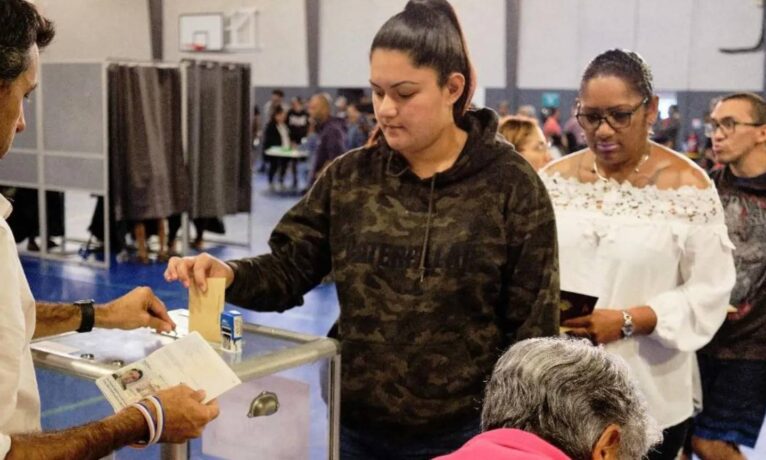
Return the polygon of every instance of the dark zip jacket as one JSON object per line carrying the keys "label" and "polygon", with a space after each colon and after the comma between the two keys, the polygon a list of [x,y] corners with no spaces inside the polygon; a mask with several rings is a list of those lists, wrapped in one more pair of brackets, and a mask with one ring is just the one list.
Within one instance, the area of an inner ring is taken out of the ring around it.
{"label": "dark zip jacket", "polygon": [[497,117],[490,109],[467,113],[462,128],[469,132],[466,144],[452,168],[423,180],[413,173],[404,157],[389,148],[382,139],[376,147],[353,150],[332,162],[307,195],[285,215],[270,237],[271,254],[230,262],[236,277],[227,292],[227,302],[260,311],[281,311],[302,303],[302,296],[333,271],[340,303],[338,338],[342,344],[342,424],[373,429],[394,430],[402,436],[442,431],[478,417],[484,383],[501,352],[514,340],[558,333],[558,300],[559,284],[554,213],[544,185],[526,161],[496,135]]}

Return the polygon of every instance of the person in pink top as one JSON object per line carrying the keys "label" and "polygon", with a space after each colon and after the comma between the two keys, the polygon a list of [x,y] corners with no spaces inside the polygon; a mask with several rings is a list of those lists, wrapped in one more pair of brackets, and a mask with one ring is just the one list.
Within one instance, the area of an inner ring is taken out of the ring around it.
{"label": "person in pink top", "polygon": [[543,132],[549,140],[554,136],[561,136],[563,131],[559,122],[559,108],[550,108],[550,113],[545,119],[543,126]]}
{"label": "person in pink top", "polygon": [[459,450],[434,460],[568,460],[613,460],[640,460],[661,440],[661,430],[649,414],[646,403],[634,383],[627,366],[621,359],[584,340],[561,338],[535,338],[516,343],[499,359],[486,387],[482,413],[482,433],[469,440]]}
{"label": "person in pink top", "polygon": [[532,433],[516,429],[502,428],[485,432],[473,438],[457,451],[448,455],[440,457],[434,460],[474,460],[478,459],[489,460],[571,460],[569,456],[552,444]]}

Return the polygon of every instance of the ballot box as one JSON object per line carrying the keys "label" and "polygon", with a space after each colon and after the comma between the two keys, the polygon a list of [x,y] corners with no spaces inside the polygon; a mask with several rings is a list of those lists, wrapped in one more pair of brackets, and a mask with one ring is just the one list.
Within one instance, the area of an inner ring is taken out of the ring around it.
{"label": "ballot box", "polygon": [[[242,351],[236,353],[219,350],[219,354],[244,383],[218,398],[221,410],[220,416],[206,427],[202,437],[187,444],[152,446],[144,451],[125,447],[114,454],[114,459],[233,459],[259,458],[278,459],[338,459],[339,446],[340,348],[336,340],[245,323]],[[35,340],[32,344],[32,352],[39,379],[41,393],[44,405],[48,394],[55,394],[56,408],[43,412],[43,426],[47,429],[63,428],[103,417],[113,411],[96,387],[94,381],[146,356],[157,349],[178,339],[172,335],[160,335],[148,329],[128,331],[95,329],[87,334],[70,333]],[[68,401],[70,395],[79,395]]]}

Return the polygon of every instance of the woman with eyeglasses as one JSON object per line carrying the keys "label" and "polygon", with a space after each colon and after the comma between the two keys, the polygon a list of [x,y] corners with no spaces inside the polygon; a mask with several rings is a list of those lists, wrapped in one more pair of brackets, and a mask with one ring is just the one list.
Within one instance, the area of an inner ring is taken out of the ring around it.
{"label": "woman with eyeglasses", "polygon": [[735,280],[732,252],[719,197],[704,171],[683,156],[648,139],[658,113],[658,97],[653,93],[651,69],[636,52],[612,49],[596,57],[585,70],[579,90],[577,120],[583,128],[588,148],[552,164],[541,173],[554,205],[557,220],[562,290],[589,295],[597,299],[593,313],[563,322],[573,335],[585,337],[627,360],[656,420],[664,430],[664,440],[649,459],[674,459],[682,445],[694,407],[697,369],[694,352],[709,342],[726,317],[729,295]]}
{"label": "woman with eyeglasses", "polygon": [[534,169],[538,171],[552,160],[548,143],[544,135],[542,130],[535,119],[517,115],[515,116],[509,116],[500,121],[500,125],[497,132],[513,145],[518,153],[527,160]]}

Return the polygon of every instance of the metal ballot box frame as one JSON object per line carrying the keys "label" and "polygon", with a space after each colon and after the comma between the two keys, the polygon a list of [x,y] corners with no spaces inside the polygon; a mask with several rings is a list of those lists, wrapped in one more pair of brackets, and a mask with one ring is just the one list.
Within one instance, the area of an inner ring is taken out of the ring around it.
{"label": "metal ballot box frame", "polygon": [[[218,351],[220,355],[244,383],[284,371],[328,359],[328,370],[326,378],[326,397],[328,416],[328,459],[335,460],[339,458],[340,344],[333,339],[308,335],[275,328],[245,323],[243,330],[243,349],[241,353]],[[87,334],[69,333],[37,339],[32,344],[32,352],[35,366],[93,381],[103,376],[111,374],[119,368],[144,358],[153,351],[177,339],[172,336],[154,333],[151,329],[139,329],[130,331],[95,329]],[[188,459],[190,450],[188,444],[161,444],[161,455],[163,459]],[[242,407],[243,418],[248,412],[248,407]],[[260,395],[253,395],[253,406]]]}

